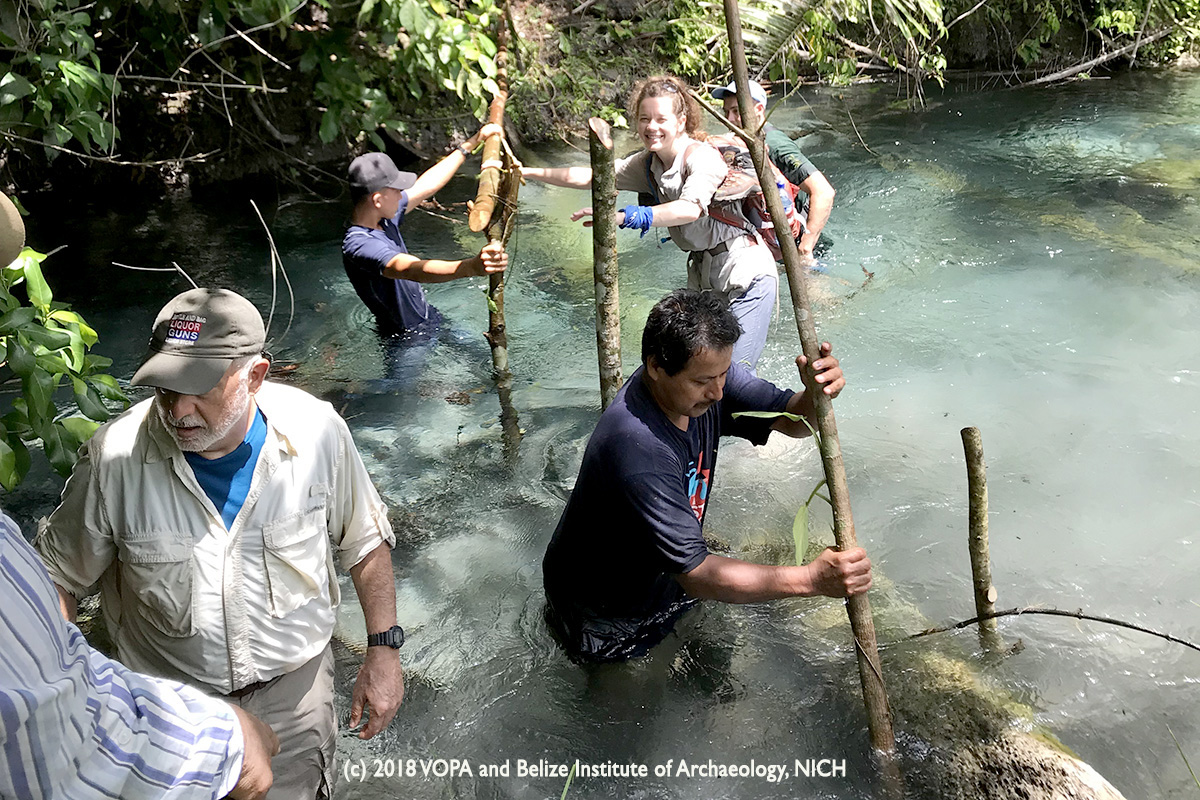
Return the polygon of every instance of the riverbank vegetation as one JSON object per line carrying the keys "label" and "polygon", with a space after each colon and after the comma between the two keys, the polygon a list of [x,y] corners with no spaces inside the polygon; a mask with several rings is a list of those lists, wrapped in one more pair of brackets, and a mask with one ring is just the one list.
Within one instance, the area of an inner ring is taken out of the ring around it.
{"label": "riverbank vegetation", "polygon": [[[185,184],[190,180],[219,181],[267,171],[305,185],[336,179],[350,150],[402,146],[418,157],[434,157],[457,132],[472,130],[495,90],[497,25],[508,25],[513,34],[509,113],[514,138],[535,141],[576,134],[587,116],[598,113],[620,124],[623,98],[634,77],[653,71],[673,71],[696,83],[728,81],[728,52],[720,5],[709,0],[520,0],[502,8],[493,0],[367,0],[351,3],[310,0],[20,0],[0,6],[0,173],[8,187],[27,192],[47,179]],[[1005,83],[1078,74],[1108,64],[1162,65],[1190,55],[1200,34],[1199,0],[747,0],[743,12],[754,69],[761,80],[847,82],[868,76],[897,75],[917,108],[925,86],[963,68]]]}

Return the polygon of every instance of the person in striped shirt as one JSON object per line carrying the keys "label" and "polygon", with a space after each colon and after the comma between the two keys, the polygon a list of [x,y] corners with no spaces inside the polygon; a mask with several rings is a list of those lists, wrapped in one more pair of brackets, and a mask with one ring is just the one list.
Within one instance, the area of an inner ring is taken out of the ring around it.
{"label": "person in striped shirt", "polygon": [[148,800],[213,800],[227,796],[236,800],[260,800],[272,786],[271,758],[279,749],[279,741],[267,725],[241,709],[182,684],[138,674],[90,647],[76,626],[63,621],[58,595],[41,560],[22,536],[15,522],[0,510],[0,723],[0,798],[26,800],[46,798]]}

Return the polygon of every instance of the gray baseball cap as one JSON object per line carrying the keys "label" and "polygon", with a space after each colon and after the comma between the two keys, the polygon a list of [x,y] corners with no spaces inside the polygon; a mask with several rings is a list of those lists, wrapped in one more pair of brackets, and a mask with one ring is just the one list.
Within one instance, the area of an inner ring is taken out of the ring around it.
{"label": "gray baseball cap", "polygon": [[262,354],[265,343],[265,330],[260,312],[249,300],[230,290],[197,288],[178,295],[163,307],[155,321],[147,355],[131,381],[131,385],[150,386],[188,395],[203,395],[215,387],[233,361],[242,357]]}
{"label": "gray baseball cap", "polygon": [[417,179],[416,174],[399,170],[390,157],[383,153],[368,153],[353,159],[348,171],[349,181],[352,189],[367,195],[388,187],[403,191],[413,186]]}
{"label": "gray baseball cap", "polygon": [[[765,89],[758,83],[754,81],[749,81],[748,86],[750,97],[757,104],[761,104],[765,106],[767,102],[767,95]],[[718,100],[724,100],[725,97],[730,96],[736,97],[737,93],[736,80],[725,87],[716,89],[712,92],[712,96]]]}

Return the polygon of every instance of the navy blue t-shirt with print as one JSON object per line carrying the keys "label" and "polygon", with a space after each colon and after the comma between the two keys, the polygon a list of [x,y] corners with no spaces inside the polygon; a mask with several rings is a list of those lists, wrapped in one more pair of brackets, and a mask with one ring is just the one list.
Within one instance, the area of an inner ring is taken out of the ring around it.
{"label": "navy blue t-shirt with print", "polygon": [[383,269],[396,255],[408,253],[399,229],[408,205],[408,195],[403,191],[396,217],[383,221],[381,230],[352,224],[346,232],[342,243],[343,263],[346,272],[359,297],[375,316],[382,333],[391,334],[422,331],[435,327],[442,319],[437,309],[430,305],[420,284],[412,281],[388,278],[383,275]]}
{"label": "navy blue t-shirt with print", "polygon": [[760,445],[769,437],[771,420],[731,418],[733,412],[755,410],[782,411],[793,393],[756,378],[736,363],[728,372],[723,399],[689,422],[687,433],[676,427],[659,408],[643,379],[643,369],[637,370],[604,412],[586,448],[579,476],[549,545],[542,565],[551,621],[573,658],[589,661],[616,661],[642,655],[669,634],[679,616],[696,601],[687,597],[675,577],[696,568],[710,554],[701,533],[721,435],[738,435]]}

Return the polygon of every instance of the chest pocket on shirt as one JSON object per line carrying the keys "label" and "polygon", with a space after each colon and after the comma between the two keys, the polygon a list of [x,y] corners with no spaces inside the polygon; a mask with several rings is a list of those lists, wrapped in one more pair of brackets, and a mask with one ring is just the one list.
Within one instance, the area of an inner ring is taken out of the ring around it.
{"label": "chest pocket on shirt", "polygon": [[173,637],[188,637],[197,634],[193,612],[193,540],[189,534],[161,534],[149,539],[125,539],[118,543],[122,591],[137,598],[136,607],[140,615],[163,634]]}
{"label": "chest pocket on shirt", "polygon": [[298,513],[263,525],[265,567],[269,584],[272,617],[282,618],[319,596],[324,588],[329,588],[331,605],[336,606],[339,600],[336,582],[333,578],[332,554],[326,525],[325,506],[321,506],[315,509]]}

